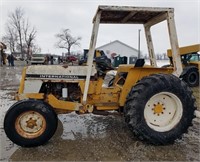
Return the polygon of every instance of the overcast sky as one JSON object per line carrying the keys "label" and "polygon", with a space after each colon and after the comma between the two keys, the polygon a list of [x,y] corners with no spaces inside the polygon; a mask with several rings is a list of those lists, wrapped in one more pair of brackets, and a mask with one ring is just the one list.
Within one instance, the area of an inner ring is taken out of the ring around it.
{"label": "overcast sky", "polygon": [[[42,53],[46,53],[48,52],[61,55],[66,50],[55,48],[55,43],[56,41],[55,34],[60,32],[61,29],[70,29],[73,36],[81,36],[82,38],[80,47],[73,48],[73,50],[89,49],[89,46],[92,28],[92,20],[95,14],[98,5],[117,5],[159,7],[171,7],[175,8],[175,19],[178,36],[179,44],[181,46],[200,43],[200,0],[166,0],[165,2],[160,0],[0,0],[0,41],[5,32],[5,25],[9,12],[13,12],[16,7],[22,7],[25,12],[25,16],[28,17],[32,25],[36,27],[37,31],[37,44],[42,48]],[[141,49],[143,53],[147,53],[146,41],[144,34],[143,26],[139,25],[100,25],[97,43],[97,47],[101,46],[115,40],[119,40],[131,46],[136,49],[138,48],[138,30],[141,29]],[[169,46],[169,40],[166,22],[163,22],[152,28],[153,40],[156,53],[164,53]]]}

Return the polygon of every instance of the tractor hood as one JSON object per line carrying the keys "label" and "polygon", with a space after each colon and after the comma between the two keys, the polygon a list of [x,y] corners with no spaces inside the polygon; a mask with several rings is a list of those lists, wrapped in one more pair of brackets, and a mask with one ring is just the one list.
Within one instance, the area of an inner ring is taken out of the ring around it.
{"label": "tractor hood", "polygon": [[[64,79],[69,80],[84,79],[86,78],[87,70],[87,66],[77,66],[53,65],[34,65],[32,66],[28,66],[26,70],[26,79],[40,79],[57,80],[61,80],[59,79],[66,80]],[[93,64],[92,69],[91,76],[94,76],[96,73],[97,72]]]}

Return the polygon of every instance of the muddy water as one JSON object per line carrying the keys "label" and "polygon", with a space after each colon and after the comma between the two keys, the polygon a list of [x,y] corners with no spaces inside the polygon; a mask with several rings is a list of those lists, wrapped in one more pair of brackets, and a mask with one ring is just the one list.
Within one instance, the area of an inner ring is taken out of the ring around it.
{"label": "muddy water", "polygon": [[[0,118],[0,154],[0,160],[27,161],[70,161],[74,160],[81,161],[85,160],[90,161],[98,160],[105,161],[137,160],[148,161],[200,161],[200,152],[199,148],[200,140],[200,134],[199,129],[200,123],[200,119],[195,119],[192,126],[189,130],[187,134],[184,135],[182,139],[176,141],[175,144],[166,146],[154,146],[146,144],[134,137],[125,124],[122,116],[118,115],[102,116],[90,114],[83,115],[79,115],[72,113],[65,115],[59,115],[59,125],[56,133],[50,141],[46,145],[35,148],[24,148],[14,145],[5,135],[2,124],[5,113],[10,106],[14,103],[13,98],[14,93],[18,87],[20,75],[22,67],[13,68],[1,67],[1,75],[0,84],[1,88],[0,95]],[[199,107],[199,87],[193,89]]]}

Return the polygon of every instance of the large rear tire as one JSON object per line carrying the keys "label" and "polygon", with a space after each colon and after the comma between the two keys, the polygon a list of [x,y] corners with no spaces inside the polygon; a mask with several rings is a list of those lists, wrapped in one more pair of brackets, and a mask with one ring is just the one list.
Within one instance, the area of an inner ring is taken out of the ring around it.
{"label": "large rear tire", "polygon": [[187,131],[188,127],[192,125],[192,120],[194,117],[194,112],[196,108],[194,105],[195,100],[193,96],[192,97],[192,92],[186,84],[178,78],[172,75],[164,74],[155,74],[142,79],[132,88],[127,98],[124,109],[125,120],[135,135],[139,137],[141,140],[145,140],[152,144],[159,145],[164,145],[172,143],[178,138],[179,138]]}
{"label": "large rear tire", "polygon": [[41,145],[47,142],[54,134],[57,128],[58,119],[56,114],[50,105],[42,101],[36,100],[23,100],[14,104],[7,112],[5,116],[4,123],[4,129],[7,136],[11,141],[18,145],[25,147],[32,147]]}

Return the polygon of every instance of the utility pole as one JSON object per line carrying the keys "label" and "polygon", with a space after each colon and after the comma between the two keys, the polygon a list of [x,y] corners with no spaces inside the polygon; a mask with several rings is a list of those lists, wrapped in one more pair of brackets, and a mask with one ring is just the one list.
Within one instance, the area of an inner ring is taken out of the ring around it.
{"label": "utility pole", "polygon": [[141,29],[139,29],[138,32],[138,60],[140,57],[140,35]]}

